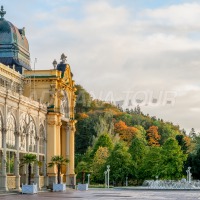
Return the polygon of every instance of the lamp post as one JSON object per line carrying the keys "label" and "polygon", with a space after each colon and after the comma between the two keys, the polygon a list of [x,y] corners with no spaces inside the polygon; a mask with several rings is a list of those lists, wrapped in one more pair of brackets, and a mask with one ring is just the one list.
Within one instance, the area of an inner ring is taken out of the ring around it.
{"label": "lamp post", "polygon": [[105,189],[107,186],[107,171],[104,171],[105,179]]}
{"label": "lamp post", "polygon": [[88,178],[88,187],[90,183],[90,174],[87,174]]}
{"label": "lamp post", "polygon": [[128,177],[126,177],[126,186],[128,186]]}
{"label": "lamp post", "polygon": [[107,184],[109,189],[109,175],[110,169],[110,165],[107,165],[107,169],[108,179]]}
{"label": "lamp post", "polygon": [[189,170],[186,170],[187,175],[187,179],[186,179],[188,183],[189,181],[189,177],[188,179],[189,175],[188,177]]}
{"label": "lamp post", "polygon": [[191,183],[191,172],[190,174],[191,167],[188,167],[188,182]]}

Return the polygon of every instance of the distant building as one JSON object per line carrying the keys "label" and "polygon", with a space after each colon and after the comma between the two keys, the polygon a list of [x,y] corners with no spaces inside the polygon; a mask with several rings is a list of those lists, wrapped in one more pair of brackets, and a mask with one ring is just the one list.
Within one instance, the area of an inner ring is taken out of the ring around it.
{"label": "distant building", "polygon": [[10,22],[4,19],[5,12],[1,6],[0,15],[0,106],[0,190],[6,191],[10,189],[15,189],[20,190],[21,185],[27,183],[27,166],[21,167],[20,162],[24,155],[28,153],[35,154],[42,164],[41,166],[35,165],[34,168],[32,180],[35,183],[41,188],[56,182],[56,169],[46,167],[50,161],[52,156],[59,155],[69,158],[70,162],[67,166],[62,168],[63,182],[70,186],[76,185],[74,169],[74,137],[75,129],[74,110],[76,97],[75,96],[76,89],[69,64],[66,63],[66,56],[62,53],[60,64],[54,61],[52,69],[46,70],[32,70],[30,64],[29,44],[25,34],[25,28],[19,29]]}

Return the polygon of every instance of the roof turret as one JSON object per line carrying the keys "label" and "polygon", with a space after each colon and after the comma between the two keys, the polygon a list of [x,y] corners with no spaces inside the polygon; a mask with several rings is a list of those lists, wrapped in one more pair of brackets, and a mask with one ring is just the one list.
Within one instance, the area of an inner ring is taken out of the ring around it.
{"label": "roof turret", "polygon": [[6,65],[8,65],[12,68],[14,67],[17,72],[18,70],[21,74],[23,72],[23,68],[30,70],[31,70],[30,63],[30,59],[29,46],[28,41],[25,35],[25,28],[19,29],[10,22],[4,19],[4,16],[6,13],[1,5],[0,16],[0,62]]}

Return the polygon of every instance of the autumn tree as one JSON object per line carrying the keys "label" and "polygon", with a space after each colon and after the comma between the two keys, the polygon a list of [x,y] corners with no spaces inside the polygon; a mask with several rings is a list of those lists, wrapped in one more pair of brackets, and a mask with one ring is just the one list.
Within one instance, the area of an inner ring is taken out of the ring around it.
{"label": "autumn tree", "polygon": [[190,144],[190,140],[192,140],[188,137],[183,135],[176,135],[176,140],[177,140],[179,145],[180,145],[183,152],[186,153],[187,153],[188,149],[189,151]]}
{"label": "autumn tree", "polygon": [[92,169],[92,174],[91,179],[95,182],[102,183],[104,182],[104,178],[103,174],[105,170],[105,167],[106,161],[109,155],[109,151],[107,147],[102,147],[100,146],[96,152],[93,160],[92,167],[93,171]]}
{"label": "autumn tree", "polygon": [[83,120],[89,117],[86,113],[82,112],[84,113],[78,113],[76,119],[79,120]]}
{"label": "autumn tree", "polygon": [[121,139],[122,140],[128,143],[129,145],[131,142],[131,141],[136,134],[137,134],[139,130],[138,129],[134,127],[130,127],[125,124],[126,123],[120,120],[119,122],[115,123],[115,127],[114,130],[115,134],[119,134],[119,135]]}
{"label": "autumn tree", "polygon": [[147,137],[148,145],[151,146],[160,146],[159,141],[161,137],[158,132],[158,127],[156,126],[151,126],[147,131]]}
{"label": "autumn tree", "polygon": [[91,156],[93,158],[96,152],[99,148],[100,147],[107,147],[109,151],[111,151],[113,147],[113,143],[110,136],[108,135],[110,134],[104,133],[106,134],[101,134],[98,138],[98,139],[95,143],[92,149]]}

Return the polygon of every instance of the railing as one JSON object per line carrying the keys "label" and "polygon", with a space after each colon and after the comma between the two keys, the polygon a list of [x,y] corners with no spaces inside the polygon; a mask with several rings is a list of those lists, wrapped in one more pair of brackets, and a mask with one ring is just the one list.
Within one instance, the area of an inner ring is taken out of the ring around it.
{"label": "railing", "polygon": [[12,189],[16,188],[16,176],[7,176],[7,185],[8,189]]}

